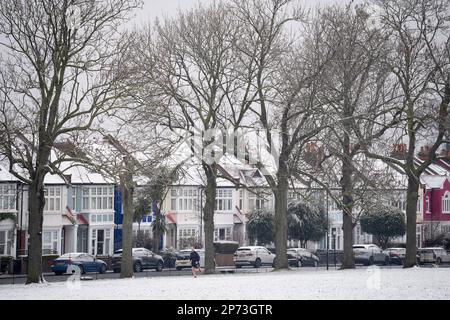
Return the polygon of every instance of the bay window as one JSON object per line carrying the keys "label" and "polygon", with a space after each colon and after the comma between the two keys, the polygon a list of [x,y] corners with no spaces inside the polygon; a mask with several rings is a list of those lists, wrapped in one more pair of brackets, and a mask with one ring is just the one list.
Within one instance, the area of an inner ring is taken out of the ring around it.
{"label": "bay window", "polygon": [[45,204],[44,211],[60,211],[61,209],[61,187],[45,187],[44,190],[45,200]]}
{"label": "bay window", "polygon": [[216,199],[215,210],[218,211],[231,211],[233,210],[232,205],[232,189],[217,189],[216,195]]}
{"label": "bay window", "polygon": [[0,186],[0,210],[16,210],[16,186],[12,184],[8,184],[6,185]]}
{"label": "bay window", "polygon": [[83,188],[82,195],[82,206],[83,210],[113,210],[114,196],[114,187],[88,187]]}
{"label": "bay window", "polygon": [[171,188],[171,210],[176,211],[199,211],[198,202],[198,190],[195,188]]}
{"label": "bay window", "polygon": [[13,238],[13,230],[0,230],[0,256],[4,255],[7,256],[11,256],[12,252]]}
{"label": "bay window", "polygon": [[58,253],[59,232],[58,230],[48,230],[43,232],[42,242],[43,244],[43,254],[49,254]]}

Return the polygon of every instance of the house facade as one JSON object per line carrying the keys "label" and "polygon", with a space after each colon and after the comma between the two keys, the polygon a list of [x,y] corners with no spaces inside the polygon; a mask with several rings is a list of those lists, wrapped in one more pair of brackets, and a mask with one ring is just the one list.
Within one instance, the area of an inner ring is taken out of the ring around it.
{"label": "house facade", "polygon": [[56,175],[47,175],[44,181],[45,202],[43,228],[43,254],[62,254],[70,252],[86,252],[96,256],[105,256],[112,255],[114,243],[114,206],[115,184],[105,180],[100,174],[89,172],[84,167],[76,166],[66,171],[64,178]]}
{"label": "house facade", "polygon": [[0,256],[9,256],[16,257],[23,254],[27,246],[26,237],[27,232],[26,229],[28,213],[28,191],[27,186],[22,183],[15,177],[7,171],[4,167],[0,166]]}

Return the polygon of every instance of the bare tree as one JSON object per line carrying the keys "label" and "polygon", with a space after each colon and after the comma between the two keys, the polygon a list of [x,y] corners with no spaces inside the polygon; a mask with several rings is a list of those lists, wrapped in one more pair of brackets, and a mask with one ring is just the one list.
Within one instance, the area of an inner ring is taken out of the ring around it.
{"label": "bare tree", "polygon": [[307,15],[291,0],[255,0],[247,2],[234,1],[236,16],[246,35],[245,39],[250,39],[251,49],[242,50],[256,67],[253,83],[256,91],[256,98],[250,107],[257,119],[256,126],[261,128],[262,135],[257,138],[263,140],[263,144],[278,165],[274,168],[269,161],[264,161],[265,155],[259,155],[259,168],[267,168],[265,175],[267,182],[275,197],[275,244],[277,257],[275,267],[279,269],[288,267],[286,251],[287,247],[287,205],[289,177],[296,162],[295,154],[297,149],[302,147],[312,138],[325,128],[326,124],[322,122],[320,102],[315,97],[325,61],[330,58],[327,54],[317,56],[312,52],[316,47],[314,39],[321,31],[319,26],[313,23],[305,28],[303,36],[293,40],[288,36],[289,26],[300,28],[294,24],[305,20]]}
{"label": "bare tree", "polygon": [[224,5],[215,3],[207,7],[200,6],[189,11],[181,12],[174,18],[157,22],[153,29],[149,28],[140,33],[134,46],[136,54],[133,63],[134,76],[130,78],[130,91],[136,102],[144,106],[138,111],[150,117],[149,107],[159,106],[162,119],[161,125],[171,128],[173,133],[186,139],[188,143],[187,149],[193,152],[201,166],[205,179],[205,201],[203,214],[205,233],[205,272],[210,273],[214,271],[214,249],[213,245],[214,229],[214,217],[216,190],[216,179],[218,175],[218,162],[222,154],[216,143],[222,141],[222,135],[216,130],[223,130],[227,121],[225,109],[229,110],[227,95],[234,89],[233,82],[237,77],[233,75],[233,64],[235,60],[233,49],[237,29],[231,15]]}
{"label": "bare tree", "polygon": [[53,171],[57,164],[64,160],[51,158],[52,148],[56,140],[90,128],[98,117],[107,113],[121,94],[115,87],[125,73],[118,73],[121,63],[117,56],[121,49],[116,45],[119,35],[118,28],[131,11],[139,6],[139,1],[123,0],[113,0],[98,2],[73,0],[55,1],[49,0],[36,2],[7,0],[0,3],[0,32],[3,51],[0,70],[1,107],[0,120],[0,153],[8,160],[10,172],[30,186],[30,208],[29,231],[30,238],[27,283],[41,282],[42,227],[44,202],[44,178],[46,174]]}
{"label": "bare tree", "polygon": [[[449,69],[450,65],[449,44],[450,39],[449,22],[450,2],[446,0],[439,1],[405,0],[388,1],[380,0],[375,2],[381,26],[389,35],[391,49],[386,62],[399,85],[399,97],[396,108],[392,113],[391,118],[398,118],[393,122],[387,122],[385,118],[374,117],[376,125],[371,127],[375,135],[381,132],[385,133],[381,139],[362,145],[367,155],[384,161],[406,175],[408,180],[407,195],[407,249],[405,267],[413,267],[416,263],[416,212],[418,197],[419,180],[421,175],[436,157],[436,152],[443,142],[446,133],[449,129],[450,75]],[[415,162],[416,151],[418,144],[422,142],[431,144],[426,160],[420,163]],[[392,143],[405,143],[406,149],[401,159],[390,156]]]}
{"label": "bare tree", "polygon": [[[317,98],[325,105],[324,111],[332,124],[320,137],[322,141],[322,147],[326,153],[319,161],[320,166],[307,173],[302,173],[317,182],[317,176],[328,180],[319,181],[330,193],[330,188],[336,187],[341,188],[339,205],[343,212],[344,254],[342,269],[354,268],[352,247],[353,243],[352,234],[360,213],[355,215],[353,211],[359,201],[364,199],[365,189],[370,181],[367,176],[371,171],[373,164],[368,164],[366,160],[359,156],[361,149],[358,138],[353,128],[364,126],[364,120],[373,108],[382,113],[380,105],[385,106],[387,97],[385,86],[388,76],[388,72],[382,63],[385,52],[385,43],[384,36],[379,29],[371,25],[371,18],[364,6],[360,7],[349,4],[345,7],[334,6],[324,9],[320,14],[320,19],[323,26],[323,37],[319,39],[319,47],[323,46],[333,51],[333,57],[328,61],[321,89],[317,94]],[[310,174],[317,169],[326,169],[321,175]],[[364,128],[360,133],[368,140],[375,138],[363,132]],[[356,193],[355,188],[359,189]]]}

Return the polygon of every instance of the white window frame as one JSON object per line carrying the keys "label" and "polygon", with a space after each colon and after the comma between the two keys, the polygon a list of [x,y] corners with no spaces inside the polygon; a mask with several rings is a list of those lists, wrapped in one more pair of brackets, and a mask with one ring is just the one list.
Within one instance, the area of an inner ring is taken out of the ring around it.
{"label": "white window frame", "polygon": [[82,209],[85,210],[100,212],[103,211],[110,211],[114,210],[114,187],[110,186],[94,186],[92,187],[84,187],[82,190]]}
{"label": "white window frame", "polygon": [[425,212],[428,214],[432,213],[430,211],[430,200],[428,195],[426,195],[425,198]]}
{"label": "white window frame", "polygon": [[[59,253],[58,245],[60,240],[60,231],[56,229],[50,229],[48,230],[43,230],[42,239],[42,250],[50,250],[51,253]],[[46,241],[46,234],[50,234],[50,241]]]}
{"label": "white window frame", "polygon": [[442,199],[442,213],[445,214],[450,214],[450,192],[448,191],[446,191],[443,196]]}
{"label": "white window frame", "polygon": [[171,188],[171,210],[179,212],[186,212],[199,211],[198,202],[198,188]]}
{"label": "white window frame", "polygon": [[45,188],[44,186],[45,202],[44,211],[49,212],[61,212],[62,206],[62,187],[60,186],[56,186],[52,187],[46,186]]}
{"label": "white window frame", "polygon": [[0,232],[0,256],[12,256],[13,252],[14,241],[13,240],[14,234],[14,230],[8,229],[1,229]]}
{"label": "white window frame", "polygon": [[12,184],[3,184],[1,185],[0,186],[0,210],[1,212],[5,212],[16,211],[16,195],[17,191],[16,189],[16,185]]}
{"label": "white window frame", "polygon": [[108,256],[112,253],[110,249],[112,241],[112,232],[111,228],[96,228],[91,230],[91,253],[94,257],[98,255],[97,247],[98,243],[98,231],[103,229],[104,235],[102,247],[103,253],[100,254],[103,256]]}
{"label": "white window frame", "polygon": [[423,207],[423,203],[422,201],[423,199],[420,195],[418,198],[416,212],[421,213],[422,213]]}
{"label": "white window frame", "polygon": [[233,190],[230,188],[218,188],[216,192],[215,209],[216,212],[232,212],[233,210]]}
{"label": "white window frame", "polygon": [[[232,239],[232,228],[230,227],[219,227],[214,229],[214,241],[231,241]],[[225,234],[225,239],[221,239],[219,238],[220,232],[220,230],[224,230]]]}

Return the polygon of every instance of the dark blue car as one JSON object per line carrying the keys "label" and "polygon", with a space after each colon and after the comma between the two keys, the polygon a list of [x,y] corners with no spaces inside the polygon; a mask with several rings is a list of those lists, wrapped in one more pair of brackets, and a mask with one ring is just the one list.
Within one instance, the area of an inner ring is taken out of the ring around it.
{"label": "dark blue car", "polygon": [[67,253],[54,260],[51,266],[52,271],[57,275],[60,275],[67,272],[67,268],[70,266],[78,266],[82,274],[89,272],[93,272],[106,273],[107,265],[103,260],[97,259],[93,256],[86,253]]}

